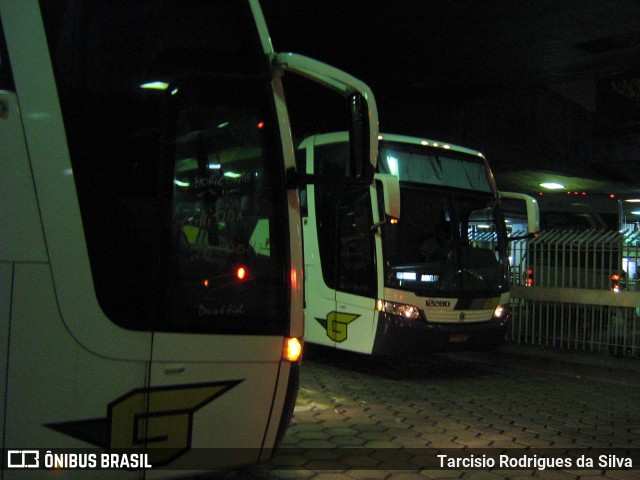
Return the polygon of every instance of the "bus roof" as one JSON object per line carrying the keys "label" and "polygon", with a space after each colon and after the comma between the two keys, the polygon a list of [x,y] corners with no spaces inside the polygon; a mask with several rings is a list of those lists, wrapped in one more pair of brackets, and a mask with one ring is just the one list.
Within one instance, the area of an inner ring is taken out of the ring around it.
{"label": "bus roof", "polygon": [[465,147],[446,142],[425,138],[415,137],[402,135],[381,133],[378,138],[381,141],[391,141],[403,143],[407,143],[433,147],[445,150],[449,150],[467,154],[475,155],[484,158],[484,156],[481,152]]}

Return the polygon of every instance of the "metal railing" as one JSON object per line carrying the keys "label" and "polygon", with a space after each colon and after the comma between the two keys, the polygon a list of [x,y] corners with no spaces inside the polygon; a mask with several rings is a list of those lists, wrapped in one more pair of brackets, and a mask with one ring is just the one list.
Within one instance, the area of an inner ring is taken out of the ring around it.
{"label": "metal railing", "polygon": [[511,243],[512,274],[511,325],[508,338],[515,343],[634,356],[640,355],[640,294],[637,290],[636,267],[640,242],[634,240],[640,236],[628,232],[585,230],[579,231],[556,230],[543,232],[535,239]]}

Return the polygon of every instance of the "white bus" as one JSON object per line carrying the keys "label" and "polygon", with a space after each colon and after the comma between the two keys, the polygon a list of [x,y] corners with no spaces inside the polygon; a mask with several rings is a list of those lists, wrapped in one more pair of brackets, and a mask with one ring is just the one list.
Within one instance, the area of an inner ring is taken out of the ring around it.
{"label": "white bus", "polygon": [[[460,348],[492,348],[503,342],[509,318],[509,272],[507,234],[501,204],[492,173],[485,158],[477,151],[427,139],[385,134],[380,139],[376,179],[370,186],[310,185],[302,194],[306,305],[305,341],[312,343],[369,354],[402,354],[414,349],[421,351],[439,351]],[[319,134],[305,139],[299,146],[298,166],[309,174],[341,174],[348,163],[347,133]]]}
{"label": "white bus", "polygon": [[[285,432],[296,398],[303,320],[302,257],[298,188],[294,152],[281,81],[282,71],[293,71],[342,94],[352,115],[353,183],[370,183],[377,152],[377,114],[374,98],[366,85],[346,73],[299,55],[274,53],[258,1],[223,0],[102,2],[89,0],[2,0],[0,7],[0,340],[0,424],[3,453],[12,450],[17,457],[2,454],[2,478],[86,477],[87,472],[63,468],[56,471],[21,470],[20,452],[43,448],[40,463],[44,466],[44,451],[145,453],[153,468],[118,471],[125,478],[156,478],[178,470],[238,466],[266,460]],[[115,471],[92,471],[91,478],[115,478]]]}

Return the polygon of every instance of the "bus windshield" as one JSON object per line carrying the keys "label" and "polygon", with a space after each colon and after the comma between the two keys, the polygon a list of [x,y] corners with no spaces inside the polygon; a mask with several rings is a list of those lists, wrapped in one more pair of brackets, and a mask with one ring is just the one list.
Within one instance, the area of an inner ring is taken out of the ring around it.
{"label": "bus windshield", "polygon": [[398,176],[401,182],[409,182],[421,184],[464,189],[489,193],[494,192],[488,177],[488,171],[483,158],[447,149],[405,143],[384,141],[380,143],[380,148],[378,168],[380,173],[386,173]]}
{"label": "bus windshield", "polygon": [[123,327],[137,330],[206,333],[282,335],[288,323],[286,284],[288,232],[282,156],[268,65],[256,33],[245,27],[254,23],[247,2],[197,0],[186,3],[157,1],[103,3],[88,0],[43,2],[41,7],[60,100],[98,302],[109,318]]}
{"label": "bus windshield", "polygon": [[503,216],[495,197],[483,159],[459,152],[452,152],[399,143],[384,142],[381,147],[379,170],[400,176],[401,210],[400,223],[384,225],[382,235],[385,264],[385,287],[410,291],[427,297],[432,295],[457,297],[464,296],[495,295],[508,291],[508,273],[507,242]]}

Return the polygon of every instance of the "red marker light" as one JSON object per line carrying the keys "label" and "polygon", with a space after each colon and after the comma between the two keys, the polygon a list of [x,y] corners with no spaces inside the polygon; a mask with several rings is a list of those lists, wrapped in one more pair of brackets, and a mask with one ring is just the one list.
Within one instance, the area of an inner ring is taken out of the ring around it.
{"label": "red marker light", "polygon": [[525,284],[526,287],[532,287],[534,284],[534,280],[533,275],[534,277],[534,273],[533,269],[527,269],[526,273]]}
{"label": "red marker light", "polygon": [[260,129],[264,128],[265,123],[263,121],[260,121],[259,123],[258,121],[257,128]]}

